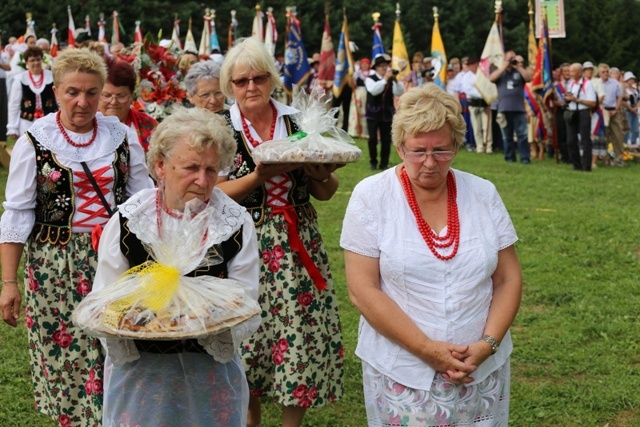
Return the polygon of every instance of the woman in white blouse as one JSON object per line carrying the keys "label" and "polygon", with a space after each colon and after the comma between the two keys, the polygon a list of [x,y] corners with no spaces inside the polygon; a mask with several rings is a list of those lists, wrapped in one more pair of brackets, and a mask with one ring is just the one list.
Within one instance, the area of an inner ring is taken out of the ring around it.
{"label": "woman in white blouse", "polygon": [[94,249],[103,225],[108,221],[112,209],[138,191],[153,185],[144,162],[144,153],[137,141],[126,141],[127,128],[114,117],[107,117],[97,114],[99,98],[106,78],[106,65],[99,55],[86,49],[69,49],[57,56],[53,69],[54,91],[60,110],[36,121],[18,140],[13,150],[6,189],[5,211],[0,221],[0,258],[2,265],[2,292],[0,296],[0,311],[3,321],[13,327],[17,326],[22,298],[18,286],[18,270],[22,254],[25,249],[25,318],[28,334],[36,409],[50,417],[60,425],[99,425],[101,420],[103,358],[98,340],[85,334],[71,322],[71,315],[76,305],[90,292],[97,263],[97,254]]}
{"label": "woman in white blouse", "polygon": [[406,425],[506,425],[508,421],[510,378],[509,358],[512,348],[509,328],[518,310],[521,297],[521,273],[514,246],[517,236],[504,205],[493,184],[483,179],[451,168],[451,163],[464,139],[465,125],[457,99],[434,85],[409,90],[402,96],[393,123],[393,141],[403,164],[363,180],[353,191],[343,224],[341,245],[345,250],[346,273],[350,297],[362,314],[356,354],[362,359],[365,401],[369,426]]}
{"label": "woman in white blouse", "polygon": [[58,111],[58,107],[53,89],[53,74],[48,70],[43,68],[43,52],[39,47],[33,46],[26,49],[23,55],[27,70],[15,77],[9,90],[7,135],[16,140],[27,131],[36,120],[52,112]]}
{"label": "woman in white blouse", "polygon": [[[147,157],[150,171],[159,184],[157,188],[141,191],[119,206],[118,211],[105,227],[100,246],[100,256],[93,290],[106,289],[129,269],[151,262],[161,262],[149,248],[153,246],[148,239],[157,233],[165,236],[186,235],[183,215],[188,208],[196,220],[208,219],[203,235],[193,236],[196,245],[185,245],[177,240],[167,242],[181,247],[195,262],[193,271],[185,267],[184,277],[212,277],[234,279],[245,292],[245,298],[258,308],[258,243],[252,219],[245,209],[214,187],[220,170],[227,168],[233,163],[236,147],[234,136],[223,118],[205,109],[197,108],[190,109],[178,108],[161,123],[152,136]],[[259,314],[222,332],[197,337],[183,336],[179,339],[151,340],[123,340],[115,338],[101,339],[108,353],[105,363],[103,426],[169,426],[212,427],[245,426],[249,401],[249,389],[239,354],[240,342],[255,332],[261,321]]]}

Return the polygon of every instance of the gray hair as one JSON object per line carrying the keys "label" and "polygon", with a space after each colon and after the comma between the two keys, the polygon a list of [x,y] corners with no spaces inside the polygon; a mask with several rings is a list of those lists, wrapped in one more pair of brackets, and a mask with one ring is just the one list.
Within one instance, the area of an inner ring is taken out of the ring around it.
{"label": "gray hair", "polygon": [[176,143],[180,138],[187,137],[191,147],[200,152],[212,148],[216,149],[219,160],[218,169],[222,170],[231,166],[236,152],[237,146],[233,131],[229,127],[223,117],[202,108],[194,108],[174,107],[172,114],[165,118],[158,126],[152,135],[147,154],[147,163],[150,174],[154,179],[158,180],[155,170],[156,162],[162,157],[171,158]]}
{"label": "gray hair", "polygon": [[191,66],[184,80],[187,91],[189,95],[194,95],[196,91],[198,81],[205,80],[220,79],[221,66],[213,60],[204,61],[196,63]]}
{"label": "gray hair", "polygon": [[262,42],[253,37],[247,38],[239,39],[227,53],[222,65],[220,81],[221,91],[229,98],[235,99],[232,88],[232,75],[235,70],[246,71],[251,70],[263,73],[269,73],[271,84],[270,92],[283,85],[275,67],[274,60]]}

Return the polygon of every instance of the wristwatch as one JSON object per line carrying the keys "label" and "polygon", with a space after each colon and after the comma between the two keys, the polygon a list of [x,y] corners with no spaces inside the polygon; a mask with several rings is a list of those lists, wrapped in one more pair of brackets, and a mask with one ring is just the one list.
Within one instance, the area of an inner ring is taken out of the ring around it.
{"label": "wristwatch", "polygon": [[481,338],[490,345],[492,350],[491,354],[495,354],[499,348],[499,343],[496,339],[489,335],[485,335]]}

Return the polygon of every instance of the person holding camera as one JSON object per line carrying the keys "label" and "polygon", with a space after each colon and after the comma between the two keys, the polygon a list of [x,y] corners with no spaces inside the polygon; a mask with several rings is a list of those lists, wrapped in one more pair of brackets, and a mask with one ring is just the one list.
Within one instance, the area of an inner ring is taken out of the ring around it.
{"label": "person holding camera", "polygon": [[[375,170],[379,167],[380,171],[388,168],[391,143],[391,123],[395,112],[394,97],[402,95],[404,91],[404,85],[397,81],[398,70],[390,69],[391,58],[388,54],[384,53],[375,56],[373,60],[373,67],[374,73],[370,74],[365,81],[365,86],[367,90],[366,115],[369,138],[368,144],[370,159],[370,169]],[[379,130],[381,147],[380,154],[380,162],[377,161],[378,132]]]}
{"label": "person holding camera", "polygon": [[[591,108],[596,107],[596,93],[590,80],[583,76],[583,66],[579,63],[575,63],[570,66],[570,69],[573,80],[564,97],[568,104],[565,113],[565,120],[567,132],[567,142],[570,159],[573,165],[574,170],[590,172],[592,167],[591,115]],[[582,148],[582,157],[579,149]],[[577,139],[580,134],[580,141]]]}
{"label": "person holding camera", "polygon": [[503,65],[493,71],[490,75],[490,80],[497,85],[499,103],[498,108],[498,113],[503,116],[506,123],[502,128],[505,162],[516,162],[516,145],[514,141],[514,132],[517,138],[517,146],[521,164],[530,164],[530,155],[527,131],[527,120],[524,102],[524,89],[525,83],[531,80],[532,76],[531,72],[524,68],[524,59],[513,51],[508,51],[505,55]]}

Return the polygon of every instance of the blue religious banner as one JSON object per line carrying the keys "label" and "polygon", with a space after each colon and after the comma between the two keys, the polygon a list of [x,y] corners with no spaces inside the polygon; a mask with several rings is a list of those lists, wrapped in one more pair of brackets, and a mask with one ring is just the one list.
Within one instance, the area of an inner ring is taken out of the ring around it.
{"label": "blue religious banner", "polygon": [[306,81],[310,73],[310,67],[306,51],[301,36],[299,25],[299,21],[295,17],[291,19],[290,28],[285,55],[284,80],[284,88],[290,95],[293,91],[293,87],[301,85]]}

